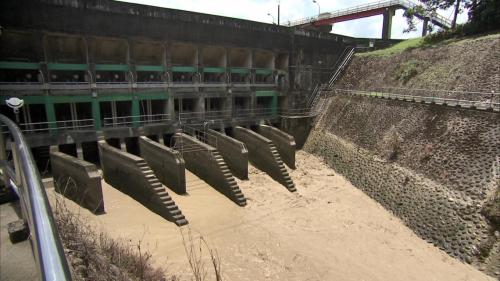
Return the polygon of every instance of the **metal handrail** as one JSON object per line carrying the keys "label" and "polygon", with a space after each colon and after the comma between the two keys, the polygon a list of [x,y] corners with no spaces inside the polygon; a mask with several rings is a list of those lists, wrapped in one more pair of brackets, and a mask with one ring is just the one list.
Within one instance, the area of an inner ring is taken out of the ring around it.
{"label": "metal handrail", "polygon": [[[0,114],[0,121],[7,126],[14,141],[12,148],[15,166],[15,178],[11,178],[10,174],[3,170],[4,175],[7,175],[9,183],[19,194],[23,218],[29,228],[33,252],[37,266],[38,274],[42,280],[71,280],[71,277],[68,265],[58,233],[50,205],[37,168],[35,162],[28,146],[20,130],[16,124],[4,115]],[[4,145],[6,143],[1,141],[0,145]],[[0,137],[3,141],[3,133]]]}

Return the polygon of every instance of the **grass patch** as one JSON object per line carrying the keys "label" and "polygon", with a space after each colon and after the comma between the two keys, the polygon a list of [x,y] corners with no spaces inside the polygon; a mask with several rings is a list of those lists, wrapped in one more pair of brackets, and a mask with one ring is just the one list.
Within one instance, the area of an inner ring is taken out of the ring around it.
{"label": "grass patch", "polygon": [[410,60],[400,64],[397,70],[396,69],[395,78],[398,80],[400,80],[405,84],[413,77],[418,74],[418,70],[419,62],[415,60]]}
{"label": "grass patch", "polygon": [[390,47],[369,52],[361,53],[356,54],[356,56],[378,56],[385,57],[400,53],[406,50],[417,48],[423,46],[424,41],[423,38],[415,38],[413,39],[409,39],[401,42]]}

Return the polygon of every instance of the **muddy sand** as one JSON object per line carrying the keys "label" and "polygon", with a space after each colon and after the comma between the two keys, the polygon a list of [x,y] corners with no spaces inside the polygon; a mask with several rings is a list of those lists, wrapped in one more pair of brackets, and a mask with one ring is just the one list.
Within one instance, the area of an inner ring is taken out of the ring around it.
{"label": "muddy sand", "polygon": [[[397,218],[313,155],[301,151],[297,152],[297,170],[289,170],[299,192],[291,193],[264,173],[250,166],[249,181],[237,181],[248,201],[247,207],[239,207],[192,174],[186,171],[188,195],[182,196],[169,192],[189,222],[188,226],[180,228],[156,215],[132,199],[103,182],[103,186],[106,214],[95,217],[68,200],[68,206],[88,218],[97,230],[109,233],[111,237],[134,243],[138,241],[153,254],[154,263],[181,277],[182,280],[190,280],[191,276],[181,234],[191,231],[195,237],[202,235],[222,259],[222,269],[224,280],[371,280],[423,280],[427,281],[458,280],[495,280],[470,266],[454,259],[417,236]],[[205,264],[209,274],[207,280],[214,280],[210,275],[211,265],[205,250]],[[58,196],[51,190],[51,196]]]}

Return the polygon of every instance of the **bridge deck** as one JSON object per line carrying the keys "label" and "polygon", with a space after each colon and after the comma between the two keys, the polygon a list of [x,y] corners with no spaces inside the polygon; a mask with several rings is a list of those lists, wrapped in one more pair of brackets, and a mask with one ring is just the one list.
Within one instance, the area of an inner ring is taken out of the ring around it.
{"label": "bridge deck", "polygon": [[[405,10],[413,8],[418,5],[410,1],[402,0],[390,0],[388,1],[380,1],[372,3],[363,4],[348,8],[327,13],[323,13],[316,17],[310,17],[291,22],[287,25],[292,26],[307,26],[311,25],[316,26],[326,25],[345,21],[363,18],[383,14],[388,8],[399,9],[405,9]],[[451,22],[446,18],[436,13],[428,13],[422,14],[418,13],[414,15],[421,19],[425,18],[429,18],[432,23],[443,28],[451,28]]]}

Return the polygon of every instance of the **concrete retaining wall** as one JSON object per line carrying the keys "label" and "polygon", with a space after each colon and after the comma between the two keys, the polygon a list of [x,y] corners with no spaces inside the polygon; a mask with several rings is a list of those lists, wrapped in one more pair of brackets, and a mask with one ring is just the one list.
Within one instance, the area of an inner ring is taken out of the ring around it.
{"label": "concrete retaining wall", "polygon": [[381,160],[364,149],[343,140],[332,134],[317,131],[312,133],[304,148],[306,151],[322,157],[330,166],[343,175],[355,185],[396,215],[418,235],[453,256],[469,263],[474,262],[478,251],[487,240],[489,230],[487,222],[477,210],[481,208],[464,192],[451,189],[439,183],[398,165]]}
{"label": "concrete retaining wall", "polygon": [[178,194],[182,194],[186,193],[185,166],[184,160],[179,152],[165,146],[146,137],[142,136],[139,140],[140,153],[143,158],[148,164],[153,171],[160,182]]}
{"label": "concrete retaining wall", "polygon": [[259,125],[257,131],[258,133],[272,141],[277,148],[281,158],[285,164],[287,164],[289,168],[296,169],[295,162],[296,145],[294,137],[274,127],[269,126],[265,125]]}
{"label": "concrete retaining wall", "polygon": [[256,167],[265,172],[278,182],[285,186],[288,190],[292,192],[296,191],[294,184],[287,171],[283,163],[275,146],[272,141],[248,129],[237,126],[233,129],[234,137],[246,144],[249,154],[249,159]]}
{"label": "concrete retaining wall", "polygon": [[176,134],[176,142],[182,142],[182,144],[177,143],[177,147],[189,147],[189,149],[183,153],[187,169],[189,170],[202,179],[221,193],[240,206],[246,206],[246,199],[237,184],[223,158],[215,148],[200,141],[195,138],[180,132],[179,134]]}
{"label": "concrete retaining wall", "polygon": [[316,117],[314,116],[309,116],[305,117],[301,116],[292,116],[290,117],[281,117],[280,129],[290,135],[293,136],[296,142],[296,149],[300,149],[303,147],[312,128]]}
{"label": "concrete retaining wall", "polygon": [[214,147],[217,147],[217,149],[223,157],[233,175],[241,179],[248,179],[248,151],[244,143],[237,140],[219,132],[209,129],[209,133],[216,138],[208,137],[208,144]]}
{"label": "concrete retaining wall", "polygon": [[157,214],[179,226],[184,225],[188,223],[184,216],[167,192],[165,188],[156,177],[145,161],[141,158],[113,147],[103,141],[99,141],[99,149],[102,169],[105,181],[114,187],[130,196]]}
{"label": "concrete retaining wall", "polygon": [[101,182],[101,177],[95,165],[86,161],[82,160],[61,152],[52,151],[50,154],[50,160],[54,182],[55,190],[95,214],[100,214],[105,212],[104,205]]}

